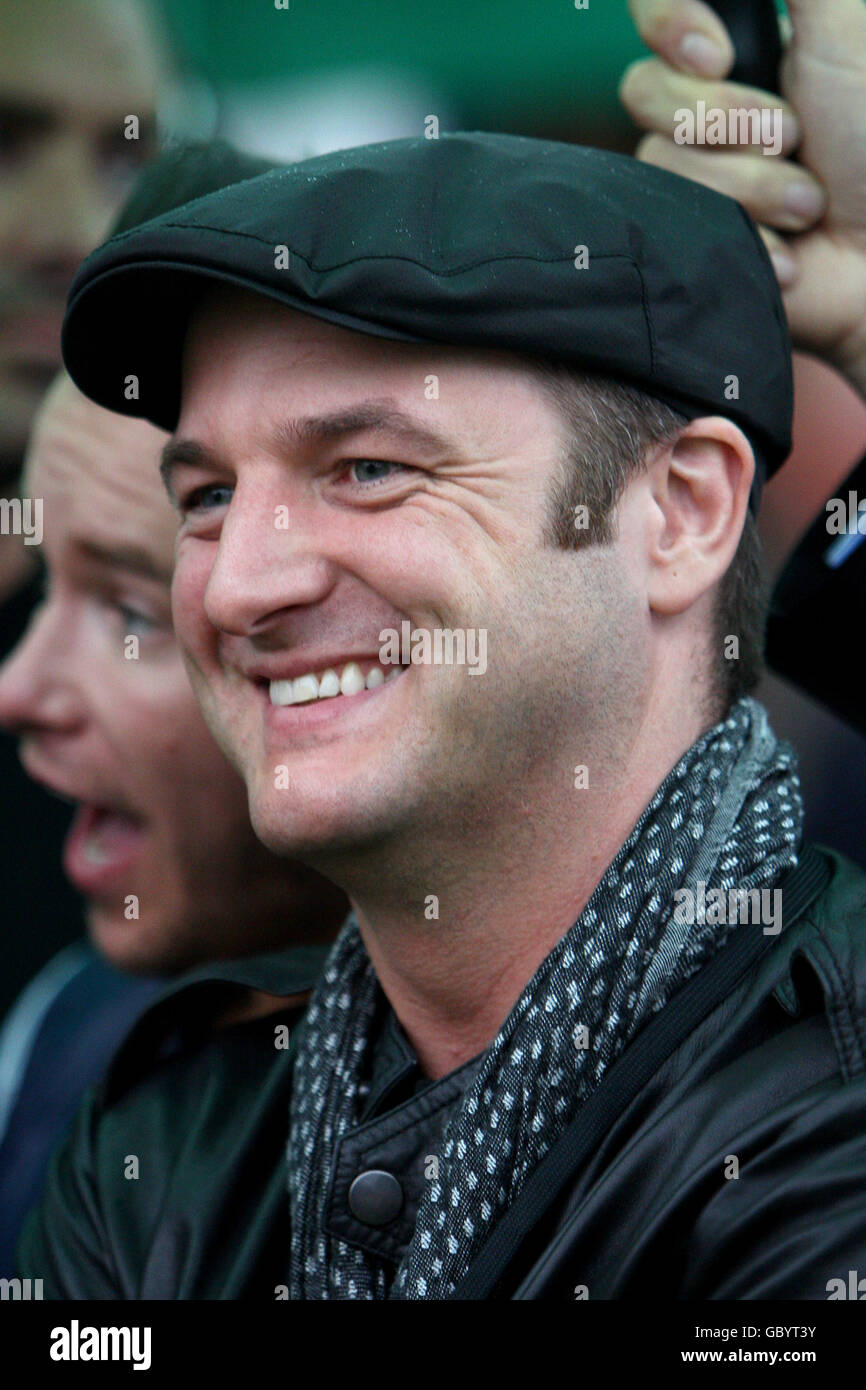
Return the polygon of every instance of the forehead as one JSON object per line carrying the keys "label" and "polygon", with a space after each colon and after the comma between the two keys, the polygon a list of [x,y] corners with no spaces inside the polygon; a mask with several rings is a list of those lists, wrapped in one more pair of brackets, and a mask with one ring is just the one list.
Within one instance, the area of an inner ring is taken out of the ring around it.
{"label": "forehead", "polygon": [[467,445],[483,449],[512,434],[516,423],[537,426],[552,419],[550,402],[524,360],[510,352],[397,341],[348,329],[247,291],[218,287],[205,294],[191,318],[183,353],[182,409],[179,435],[194,416],[196,425],[223,410],[243,425],[253,426],[267,410],[308,413],[354,405],[362,400],[386,397],[428,425],[457,428]]}
{"label": "forehead", "polygon": [[158,571],[170,573],[177,519],[166,497],[158,474],[159,454],[167,436],[144,421],[114,415],[82,397],[66,380],[53,388],[39,418],[28,453],[24,484],[26,495],[43,498],[45,513],[45,534],[48,545],[90,544],[118,555],[133,548],[145,551]]}
{"label": "forehead", "polygon": [[3,40],[0,44],[0,100],[42,104],[74,117],[112,118],[129,113],[144,114],[151,110],[166,67],[156,34],[149,28],[145,10],[134,0],[11,0],[3,0]]}

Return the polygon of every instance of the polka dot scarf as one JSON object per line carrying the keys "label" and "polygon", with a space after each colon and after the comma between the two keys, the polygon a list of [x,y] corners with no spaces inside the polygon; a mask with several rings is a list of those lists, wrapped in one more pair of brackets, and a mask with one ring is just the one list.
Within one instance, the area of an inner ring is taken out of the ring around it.
{"label": "polka dot scarf", "polygon": [[439,1177],[426,1183],[413,1235],[399,1269],[324,1232],[324,1213],[336,1142],[358,1123],[360,1083],[380,987],[352,917],[336,941],[311,1003],[295,1069],[287,1158],[291,1224],[290,1295],[297,1299],[441,1299],[451,1294],[499,1217],[642,1023],[720,948],[737,922],[681,924],[675,911],[674,890],[703,882],[707,891],[769,887],[797,861],[803,813],[794,750],[774,737],[762,705],[746,696],[737,702],[726,719],[702,735],[665,779],[573,925],[541,964],[489,1047],[468,1089],[449,1114],[438,1157]]}

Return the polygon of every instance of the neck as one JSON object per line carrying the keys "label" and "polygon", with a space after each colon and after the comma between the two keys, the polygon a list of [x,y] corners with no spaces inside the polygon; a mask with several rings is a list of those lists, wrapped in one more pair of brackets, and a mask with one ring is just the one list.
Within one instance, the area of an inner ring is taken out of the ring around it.
{"label": "neck", "polygon": [[420,842],[392,847],[373,864],[365,855],[362,876],[350,884],[344,872],[339,877],[351,898],[367,950],[380,982],[429,1077],[447,1074],[488,1047],[537,968],[575,921],[661,782],[709,724],[696,715],[684,720],[681,709],[676,716],[640,726],[632,742],[612,756],[609,747],[573,759],[594,769],[589,786],[572,790],[548,764],[540,768],[531,786],[522,781],[517,794],[496,799],[494,819],[489,798],[482,813],[456,817],[450,807],[448,825]]}

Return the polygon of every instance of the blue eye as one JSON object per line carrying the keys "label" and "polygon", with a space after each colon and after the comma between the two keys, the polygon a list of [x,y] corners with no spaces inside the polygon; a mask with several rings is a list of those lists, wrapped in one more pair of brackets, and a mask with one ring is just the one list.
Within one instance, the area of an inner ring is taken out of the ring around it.
{"label": "blue eye", "polygon": [[186,512],[194,510],[205,510],[228,505],[234,492],[230,485],[223,484],[208,484],[200,487],[191,492],[187,498],[181,502],[181,511]]}
{"label": "blue eye", "polygon": [[159,627],[159,623],[150,616],[138,610],[129,607],[121,603],[116,603],[116,609],[121,618],[125,635],[135,635],[142,636],[147,635]]}
{"label": "blue eye", "polygon": [[353,460],[350,466],[350,472],[354,475],[353,480],[360,483],[373,483],[384,481],[390,474],[387,470],[400,470],[405,466],[392,461],[368,459]]}

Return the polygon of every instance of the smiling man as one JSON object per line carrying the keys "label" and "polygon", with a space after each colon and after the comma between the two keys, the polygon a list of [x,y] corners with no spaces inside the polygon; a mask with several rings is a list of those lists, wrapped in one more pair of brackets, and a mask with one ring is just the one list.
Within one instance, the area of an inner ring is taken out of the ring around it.
{"label": "smiling man", "polygon": [[[662,172],[600,152],[503,136],[459,134],[345,150],[213,195],[104,247],[83,266],[71,294],[63,344],[70,371],[88,395],[174,430],[162,467],[180,516],[173,595],[176,626],[206,719],[246,780],[254,828],[270,849],[295,854],[345,888],[353,905],[296,1039],[286,1163],[291,1241],[270,1264],[241,1259],[241,1226],[224,1267],[155,1256],[171,1235],[149,1226],[136,1267],[96,1280],[67,1250],[117,1244],[109,1153],[136,1114],[136,1076],[116,1068],[105,1111],[84,1116],[47,1202],[22,1246],[23,1274],[49,1276],[54,1296],[229,1297],[252,1286],[289,1299],[488,1297],[824,1297],[825,1282],[864,1255],[865,1089],[855,1053],[865,1040],[827,963],[841,952],[862,983],[862,876],[842,859],[804,846],[796,764],[749,693],[760,663],[761,610],[750,505],[790,447],[790,351],[776,281],[755,229],[734,202]],[[486,630],[488,668],[386,662],[382,635],[406,622],[423,631]],[[783,891],[784,929],[674,915],[675,893],[697,888]],[[236,1095],[225,1106],[226,1133],[244,1111]],[[269,1195],[283,1169],[262,1175]]]}
{"label": "smiling man", "polygon": [[[697,520],[710,534],[684,535],[653,563],[642,558],[638,527],[653,484],[649,477],[621,514],[619,544],[581,553],[544,542],[565,439],[556,406],[526,366],[492,354],[385,343],[250,297],[220,293],[201,307],[187,340],[183,411],[162,465],[182,516],[174,594],[178,627],[201,703],[246,777],[254,827],[271,848],[298,851],[346,877],[361,921],[375,922],[366,949],[429,1075],[440,1076],[482,1050],[534,971],[587,901],[596,864],[610,862],[661,777],[713,717],[713,663],[708,650],[685,724],[682,708],[642,717],[675,673],[688,668],[701,629],[697,619],[676,624],[656,660],[647,646],[654,614],[636,596],[649,583],[658,617],[686,603],[709,565],[721,569],[737,547],[732,518]],[[409,666],[375,688],[283,702],[284,681],[315,680],[328,670],[375,669],[380,635],[409,617],[416,628],[487,628],[492,649],[485,680],[471,681],[460,667]],[[703,505],[715,507],[729,470],[741,513],[748,495],[750,458],[737,427],[719,420],[686,434],[679,448],[685,469],[717,456]],[[431,372],[440,382],[440,400],[424,403],[423,382]],[[590,766],[589,787],[575,793],[574,768]],[[497,882],[495,922],[479,905]],[[430,893],[439,901],[436,924],[423,911]],[[282,505],[291,523],[286,533],[272,523]],[[213,344],[231,343],[229,370]],[[288,793],[273,770],[285,765]],[[628,784],[635,802],[616,794]]]}

